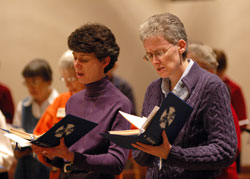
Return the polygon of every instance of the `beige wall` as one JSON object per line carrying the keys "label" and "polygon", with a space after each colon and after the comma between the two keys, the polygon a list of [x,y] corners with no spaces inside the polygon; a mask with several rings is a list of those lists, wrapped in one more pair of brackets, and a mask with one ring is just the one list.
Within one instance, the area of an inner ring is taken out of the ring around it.
{"label": "beige wall", "polygon": [[[185,26],[190,40],[196,41],[200,41],[213,47],[221,48],[225,50],[229,59],[229,65],[228,74],[242,86],[248,104],[250,100],[250,85],[247,81],[249,73],[250,62],[248,59],[250,23],[249,22],[250,13],[249,9],[250,5],[250,0],[197,0],[191,1],[185,0],[181,1],[159,0],[55,0],[51,1],[47,0],[40,1],[28,0],[0,0],[1,4],[0,9],[0,20],[1,24],[0,43],[1,54],[0,59],[0,81],[8,85],[11,89],[16,103],[27,95],[27,91],[22,84],[21,72],[25,64],[32,59],[36,57],[44,58],[48,60],[54,71],[54,79],[53,86],[61,92],[67,90],[59,80],[57,65],[58,58],[67,48],[67,37],[75,28],[86,22],[99,22],[105,24],[110,27],[116,36],[121,49],[117,74],[131,83],[136,97],[138,111],[142,110],[141,109],[144,93],[147,86],[151,81],[158,77],[150,65],[144,62],[142,58],[144,51],[138,37],[138,27],[146,18],[154,14],[167,11],[175,14],[181,18]],[[250,157],[247,153],[250,147],[246,142],[249,136],[243,135],[242,165],[250,165]]]}

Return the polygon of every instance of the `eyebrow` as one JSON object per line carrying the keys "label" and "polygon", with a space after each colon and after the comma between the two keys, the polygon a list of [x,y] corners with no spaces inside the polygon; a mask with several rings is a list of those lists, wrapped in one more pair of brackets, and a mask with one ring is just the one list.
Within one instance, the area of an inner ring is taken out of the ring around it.
{"label": "eyebrow", "polygon": [[163,48],[159,48],[157,49],[152,52],[145,52],[148,53],[154,53],[158,51],[162,51],[167,50],[169,49],[166,49],[162,47]]}

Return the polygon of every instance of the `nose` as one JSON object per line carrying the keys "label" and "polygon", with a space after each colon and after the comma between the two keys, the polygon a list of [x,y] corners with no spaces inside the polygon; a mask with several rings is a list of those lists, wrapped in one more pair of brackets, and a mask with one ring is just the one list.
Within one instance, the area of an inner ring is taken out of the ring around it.
{"label": "nose", "polygon": [[153,55],[151,61],[153,63],[159,63],[160,62],[159,58],[155,55]]}
{"label": "nose", "polygon": [[80,67],[80,63],[78,59],[75,59],[74,61],[74,65],[75,69]]}

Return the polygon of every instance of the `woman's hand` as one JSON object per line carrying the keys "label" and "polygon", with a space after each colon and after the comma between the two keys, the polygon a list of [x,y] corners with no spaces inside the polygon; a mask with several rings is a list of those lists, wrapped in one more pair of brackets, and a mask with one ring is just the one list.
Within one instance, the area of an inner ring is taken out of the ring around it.
{"label": "woman's hand", "polygon": [[17,159],[19,159],[23,157],[31,154],[32,153],[32,149],[29,147],[26,148],[22,150],[16,149],[14,150],[14,154]]}
{"label": "woman's hand", "polygon": [[137,141],[134,145],[133,143],[132,146],[146,153],[159,157],[163,159],[167,159],[169,153],[171,148],[171,146],[166,135],[165,131],[163,130],[162,134],[163,142],[162,144],[158,146],[154,146],[145,144],[138,142]]}
{"label": "woman's hand", "polygon": [[56,157],[62,158],[70,162],[73,162],[74,158],[74,153],[69,151],[67,147],[66,147],[64,142],[64,138],[61,138],[60,140],[60,144],[58,146],[54,147],[41,147],[33,144],[32,147],[33,151],[37,154],[43,155],[52,160],[55,156]]}

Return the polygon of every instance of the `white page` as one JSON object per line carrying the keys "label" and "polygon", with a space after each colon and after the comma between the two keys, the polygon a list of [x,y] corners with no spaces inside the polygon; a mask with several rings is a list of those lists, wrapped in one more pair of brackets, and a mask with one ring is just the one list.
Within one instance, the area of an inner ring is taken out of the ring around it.
{"label": "white page", "polygon": [[239,126],[248,125],[249,123],[249,119],[245,119],[243,120],[239,120]]}
{"label": "white page", "polygon": [[132,124],[138,128],[139,129],[141,129],[143,125],[147,119],[146,117],[140,117],[133,115],[120,111],[119,112],[120,114]]}
{"label": "white page", "polygon": [[15,142],[17,142],[20,147],[26,147],[31,146],[31,145],[30,141],[29,141],[18,136],[14,134],[8,133],[4,133],[6,134],[2,134]]}

